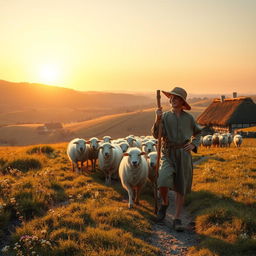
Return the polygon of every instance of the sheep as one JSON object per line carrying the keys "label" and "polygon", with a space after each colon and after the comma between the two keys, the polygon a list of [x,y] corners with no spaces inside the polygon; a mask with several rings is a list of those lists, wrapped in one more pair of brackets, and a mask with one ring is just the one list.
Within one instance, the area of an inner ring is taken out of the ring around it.
{"label": "sheep", "polygon": [[133,147],[129,148],[127,152],[123,154],[124,156],[120,164],[119,169],[119,174],[122,185],[124,189],[128,192],[129,200],[128,207],[131,208],[133,207],[133,195],[135,195],[135,200],[134,200],[136,204],[139,204],[139,196],[142,188],[145,184],[147,180],[148,174],[148,165],[146,160],[145,157],[140,157],[146,153],[142,152],[139,148]]}
{"label": "sheep", "polygon": [[207,147],[210,148],[212,144],[212,135],[207,135],[203,137],[203,147],[204,145],[207,149]]}
{"label": "sheep", "polygon": [[124,142],[121,142],[118,144],[121,148],[124,154],[127,150],[128,150],[129,146],[128,142],[126,141],[122,141]]}
{"label": "sheep", "polygon": [[132,136],[128,136],[124,139],[126,139],[130,147],[136,147],[140,148],[141,146],[140,142],[133,137]]}
{"label": "sheep", "polygon": [[151,182],[153,185],[155,182],[155,171],[157,160],[157,153],[155,150],[154,152],[150,152],[148,155],[147,161],[148,163],[149,169],[148,174],[148,178]]}
{"label": "sheep", "polygon": [[219,133],[214,133],[212,137],[212,145],[216,147],[219,147]]}
{"label": "sheep", "polygon": [[228,139],[228,146],[230,147],[231,144],[233,140],[232,134],[231,133],[227,133]]}
{"label": "sheep", "polygon": [[242,143],[242,139],[243,140],[241,135],[239,134],[238,134],[234,136],[233,141],[236,147],[240,147]]}
{"label": "sheep", "polygon": [[110,137],[112,136],[104,136],[103,139],[103,143],[107,142],[111,143],[112,138]]}
{"label": "sheep", "polygon": [[226,134],[223,134],[219,135],[219,146],[222,147],[227,147],[228,143],[228,136]]}
{"label": "sheep", "polygon": [[[77,138],[75,138],[69,142],[67,149],[67,154],[72,164],[72,170],[78,172],[83,168],[83,163],[88,160],[89,143],[91,143],[83,139]],[[79,162],[81,162],[81,168],[79,168],[78,163]]]}
{"label": "sheep", "polygon": [[147,153],[148,155],[148,153],[156,151],[155,143],[151,141],[148,141],[142,144],[142,151]]}
{"label": "sheep", "polygon": [[96,168],[96,162],[98,158],[99,147],[99,143],[100,141],[98,138],[94,137],[89,139],[90,145],[88,154],[88,158],[91,162],[92,170],[95,170]]}
{"label": "sheep", "polygon": [[103,171],[105,175],[105,181],[106,185],[110,185],[111,183],[111,176],[115,174],[117,174],[120,162],[122,158],[122,151],[119,145],[116,144],[112,145],[111,143],[107,142],[102,144],[99,148],[98,160],[99,162],[99,169]]}

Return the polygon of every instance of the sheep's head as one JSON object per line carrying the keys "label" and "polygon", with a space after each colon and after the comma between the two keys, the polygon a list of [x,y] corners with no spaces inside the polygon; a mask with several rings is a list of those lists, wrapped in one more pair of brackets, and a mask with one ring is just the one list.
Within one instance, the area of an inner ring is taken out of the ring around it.
{"label": "sheep's head", "polygon": [[118,145],[121,147],[121,148],[124,154],[128,149],[129,147],[129,144],[126,142],[123,142]]}
{"label": "sheep's head", "polygon": [[156,150],[155,145],[156,144],[152,141],[148,141],[142,144],[143,148],[143,152],[144,150],[147,154],[148,153],[152,152]]}
{"label": "sheep's head", "polygon": [[124,156],[128,156],[128,160],[131,166],[135,167],[135,168],[139,166],[141,162],[141,156],[146,154],[147,153],[143,152],[138,148],[129,148],[127,152],[122,155]]}
{"label": "sheep's head", "polygon": [[156,167],[157,159],[157,152],[152,152],[148,154],[148,160],[149,166],[153,168]]}
{"label": "sheep's head", "polygon": [[100,140],[97,139],[99,138],[94,137],[89,140],[90,142],[90,144],[91,148],[95,150],[98,149]]}
{"label": "sheep's head", "polygon": [[102,152],[102,154],[104,158],[105,159],[109,159],[112,155],[112,151],[113,153],[114,146],[107,142],[105,143],[103,143],[99,148]]}
{"label": "sheep's head", "polygon": [[89,142],[88,142],[83,139],[79,139],[75,141],[72,143],[76,145],[76,150],[80,153],[84,153],[86,149],[86,144],[89,144]]}

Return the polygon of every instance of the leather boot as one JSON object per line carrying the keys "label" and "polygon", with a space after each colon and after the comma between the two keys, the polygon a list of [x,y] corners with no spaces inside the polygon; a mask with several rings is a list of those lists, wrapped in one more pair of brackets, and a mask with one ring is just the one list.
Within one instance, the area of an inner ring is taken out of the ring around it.
{"label": "leather boot", "polygon": [[166,215],[166,211],[169,205],[161,205],[160,208],[157,213],[156,220],[158,222],[162,221],[162,219],[163,221]]}

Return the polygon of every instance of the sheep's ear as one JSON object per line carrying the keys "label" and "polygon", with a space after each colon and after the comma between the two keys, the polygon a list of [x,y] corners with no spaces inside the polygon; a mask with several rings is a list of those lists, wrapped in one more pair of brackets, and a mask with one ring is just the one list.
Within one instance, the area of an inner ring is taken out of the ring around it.
{"label": "sheep's ear", "polygon": [[146,155],[146,152],[142,152],[138,155]]}
{"label": "sheep's ear", "polygon": [[145,142],[144,144],[143,142],[142,146],[146,146]]}
{"label": "sheep's ear", "polygon": [[123,156],[129,156],[129,153],[125,152],[124,154],[123,152]]}
{"label": "sheep's ear", "polygon": [[115,147],[111,145],[110,149],[111,148],[114,149]]}
{"label": "sheep's ear", "polygon": [[86,141],[86,144],[90,144],[91,142],[90,141]]}
{"label": "sheep's ear", "polygon": [[73,144],[80,144],[77,142],[73,142]]}
{"label": "sheep's ear", "polygon": [[102,145],[101,147],[100,145],[99,149],[103,149]]}

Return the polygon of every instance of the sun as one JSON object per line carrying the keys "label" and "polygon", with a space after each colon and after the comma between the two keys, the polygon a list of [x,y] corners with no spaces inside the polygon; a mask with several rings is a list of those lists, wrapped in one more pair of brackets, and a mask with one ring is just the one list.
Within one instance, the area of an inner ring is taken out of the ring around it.
{"label": "sun", "polygon": [[39,69],[39,78],[41,83],[51,84],[55,84],[59,82],[60,80],[60,69],[58,65],[54,64],[43,64]]}

